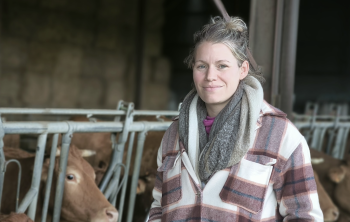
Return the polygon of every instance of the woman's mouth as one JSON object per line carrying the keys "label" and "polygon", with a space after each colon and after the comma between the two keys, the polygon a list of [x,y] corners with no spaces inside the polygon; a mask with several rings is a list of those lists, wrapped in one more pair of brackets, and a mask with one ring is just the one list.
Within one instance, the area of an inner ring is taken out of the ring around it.
{"label": "woman's mouth", "polygon": [[206,91],[210,91],[209,92],[215,91],[221,88],[223,86],[206,86],[202,88]]}

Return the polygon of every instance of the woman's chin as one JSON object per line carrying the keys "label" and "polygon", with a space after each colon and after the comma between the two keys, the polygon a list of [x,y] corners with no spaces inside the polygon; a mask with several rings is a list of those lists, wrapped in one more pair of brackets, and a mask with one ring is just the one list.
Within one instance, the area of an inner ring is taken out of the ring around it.
{"label": "woman's chin", "polygon": [[208,107],[208,105],[213,106],[221,105],[222,107],[222,105],[225,106],[228,102],[228,98],[227,100],[215,98],[204,98],[206,99],[202,99],[205,103]]}

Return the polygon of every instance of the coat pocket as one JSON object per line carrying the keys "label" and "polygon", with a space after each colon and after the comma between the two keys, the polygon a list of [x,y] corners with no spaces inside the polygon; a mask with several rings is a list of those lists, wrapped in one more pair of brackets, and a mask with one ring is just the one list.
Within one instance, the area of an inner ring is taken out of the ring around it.
{"label": "coat pocket", "polygon": [[158,169],[158,171],[163,173],[162,193],[162,197],[161,206],[165,207],[176,202],[180,200],[182,195],[181,178],[181,167],[180,154],[179,152],[176,156],[174,155],[166,156],[162,164]]}
{"label": "coat pocket", "polygon": [[220,193],[220,197],[222,201],[231,204],[235,205],[255,214],[261,211],[263,206],[267,189],[272,172],[273,166],[269,165],[264,165],[244,159],[242,159],[236,171],[231,170],[231,171],[221,192]]}

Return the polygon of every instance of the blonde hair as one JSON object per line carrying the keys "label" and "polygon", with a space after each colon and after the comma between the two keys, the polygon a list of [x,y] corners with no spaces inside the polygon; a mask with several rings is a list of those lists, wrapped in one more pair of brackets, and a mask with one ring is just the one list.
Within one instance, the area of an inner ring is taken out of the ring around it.
{"label": "blonde hair", "polygon": [[194,35],[194,48],[190,52],[188,56],[184,61],[192,70],[195,60],[195,53],[198,46],[203,42],[221,43],[226,45],[230,49],[232,53],[238,61],[238,66],[240,67],[244,61],[248,61],[250,68],[248,74],[257,78],[260,82],[264,82],[260,67],[256,70],[252,68],[252,61],[250,61],[248,53],[248,30],[247,26],[243,20],[237,17],[230,17],[230,21],[226,21],[220,17],[214,17],[209,24],[204,25],[201,31],[196,32]]}

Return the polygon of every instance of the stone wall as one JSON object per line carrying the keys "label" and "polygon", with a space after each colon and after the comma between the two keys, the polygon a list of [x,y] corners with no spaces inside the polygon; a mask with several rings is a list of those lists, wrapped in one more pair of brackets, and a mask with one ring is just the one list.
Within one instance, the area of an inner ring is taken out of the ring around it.
{"label": "stone wall", "polygon": [[[0,75],[0,107],[45,107],[68,108],[115,108],[117,103],[121,99],[128,101],[134,101],[135,64],[136,52],[135,48],[137,28],[137,0],[42,0],[3,0],[1,20],[0,59],[1,70]],[[169,101],[169,92],[170,62],[162,54],[162,36],[161,31],[163,23],[163,0],[147,0],[145,11],[145,32],[144,67],[142,109],[166,109]]]}

